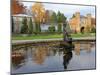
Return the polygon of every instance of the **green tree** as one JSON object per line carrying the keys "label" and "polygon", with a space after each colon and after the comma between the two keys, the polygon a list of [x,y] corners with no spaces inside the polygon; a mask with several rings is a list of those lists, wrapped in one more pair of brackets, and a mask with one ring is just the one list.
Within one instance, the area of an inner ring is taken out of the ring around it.
{"label": "green tree", "polygon": [[65,23],[66,23],[66,16],[65,18],[64,14],[62,14],[59,10],[57,16],[58,28],[58,32],[62,32],[62,24]]}
{"label": "green tree", "polygon": [[66,18],[63,13],[62,15],[61,13],[61,16],[62,20],[61,18],[62,23],[66,23]]}
{"label": "green tree", "polygon": [[75,14],[73,14],[72,18],[76,17],[75,16]]}
{"label": "green tree", "polygon": [[12,21],[12,27],[11,25],[12,29],[12,34],[14,31],[14,22],[13,17],[11,17]]}
{"label": "green tree", "polygon": [[96,32],[96,28],[94,27],[91,28],[91,33],[95,33]]}
{"label": "green tree", "polygon": [[36,34],[41,32],[40,22],[35,22],[35,32]]}
{"label": "green tree", "polygon": [[32,34],[33,32],[33,26],[32,19],[30,17],[29,26],[29,34]]}
{"label": "green tree", "polygon": [[88,24],[86,27],[87,28],[85,28],[87,33],[90,33],[91,32],[91,28]]}
{"label": "green tree", "polygon": [[60,23],[61,23],[62,20],[60,11],[58,11],[57,18],[57,22]]}
{"label": "green tree", "polygon": [[50,22],[53,23],[57,23],[57,17],[55,12],[54,11],[50,18]]}
{"label": "green tree", "polygon": [[58,25],[58,32],[62,32],[62,24],[61,26],[62,21],[60,20],[62,20],[60,10],[57,15],[57,19]]}
{"label": "green tree", "polygon": [[23,34],[27,34],[28,32],[28,27],[27,22],[27,18],[25,17],[22,22],[21,33]]}
{"label": "green tree", "polygon": [[54,11],[50,17],[50,20],[51,26],[48,28],[49,32],[55,32],[55,28],[54,24],[58,23],[57,22],[57,16],[55,12]]}

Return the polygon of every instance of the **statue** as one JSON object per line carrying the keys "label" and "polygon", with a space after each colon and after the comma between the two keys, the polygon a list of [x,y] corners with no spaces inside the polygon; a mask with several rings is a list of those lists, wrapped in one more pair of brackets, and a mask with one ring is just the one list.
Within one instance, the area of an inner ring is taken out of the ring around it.
{"label": "statue", "polygon": [[63,39],[66,43],[67,42],[71,43],[72,39],[66,27],[67,27],[68,23],[68,22],[64,23],[63,24]]}

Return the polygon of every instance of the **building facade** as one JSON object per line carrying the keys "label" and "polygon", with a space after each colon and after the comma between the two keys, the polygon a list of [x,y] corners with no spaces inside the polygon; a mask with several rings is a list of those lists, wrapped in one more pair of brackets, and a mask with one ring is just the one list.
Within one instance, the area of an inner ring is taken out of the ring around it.
{"label": "building facade", "polygon": [[21,32],[22,22],[24,18],[27,18],[27,25],[30,25],[28,24],[30,20],[31,17],[32,21],[34,21],[32,16],[30,16],[23,14],[16,14],[18,15],[14,15],[12,16],[13,20],[13,24],[14,22],[13,26],[13,30],[14,28],[13,33],[20,33]]}
{"label": "building facade", "polygon": [[93,26],[94,28],[96,24],[95,23],[95,18],[92,17],[90,13],[85,16],[81,15],[80,16],[80,12],[76,12],[69,21],[70,27],[73,32],[81,32],[82,30],[80,29],[84,29],[84,32],[90,32]]}

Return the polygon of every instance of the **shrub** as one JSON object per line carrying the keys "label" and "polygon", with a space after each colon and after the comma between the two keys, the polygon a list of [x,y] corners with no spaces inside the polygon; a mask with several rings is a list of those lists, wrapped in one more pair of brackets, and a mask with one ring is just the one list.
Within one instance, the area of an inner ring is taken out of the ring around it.
{"label": "shrub", "polygon": [[23,34],[27,34],[28,32],[28,27],[27,22],[27,18],[24,18],[22,22],[21,33]]}
{"label": "shrub", "polygon": [[55,26],[51,26],[48,28],[49,32],[55,32]]}
{"label": "shrub", "polygon": [[96,32],[96,28],[94,27],[92,27],[91,32],[91,33],[95,33]]}

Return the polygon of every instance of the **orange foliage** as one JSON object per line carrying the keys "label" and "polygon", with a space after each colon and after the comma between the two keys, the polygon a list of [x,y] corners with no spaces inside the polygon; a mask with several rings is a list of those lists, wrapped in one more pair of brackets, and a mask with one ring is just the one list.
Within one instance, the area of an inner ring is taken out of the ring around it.
{"label": "orange foliage", "polygon": [[12,0],[11,9],[11,13],[14,14],[19,14],[24,13],[25,9],[25,7],[23,6],[24,5],[18,2],[20,1],[16,0]]}
{"label": "orange foliage", "polygon": [[43,3],[35,3],[32,7],[32,12],[33,12],[35,16],[34,16],[36,21],[40,22],[44,22],[45,10],[42,4]]}

